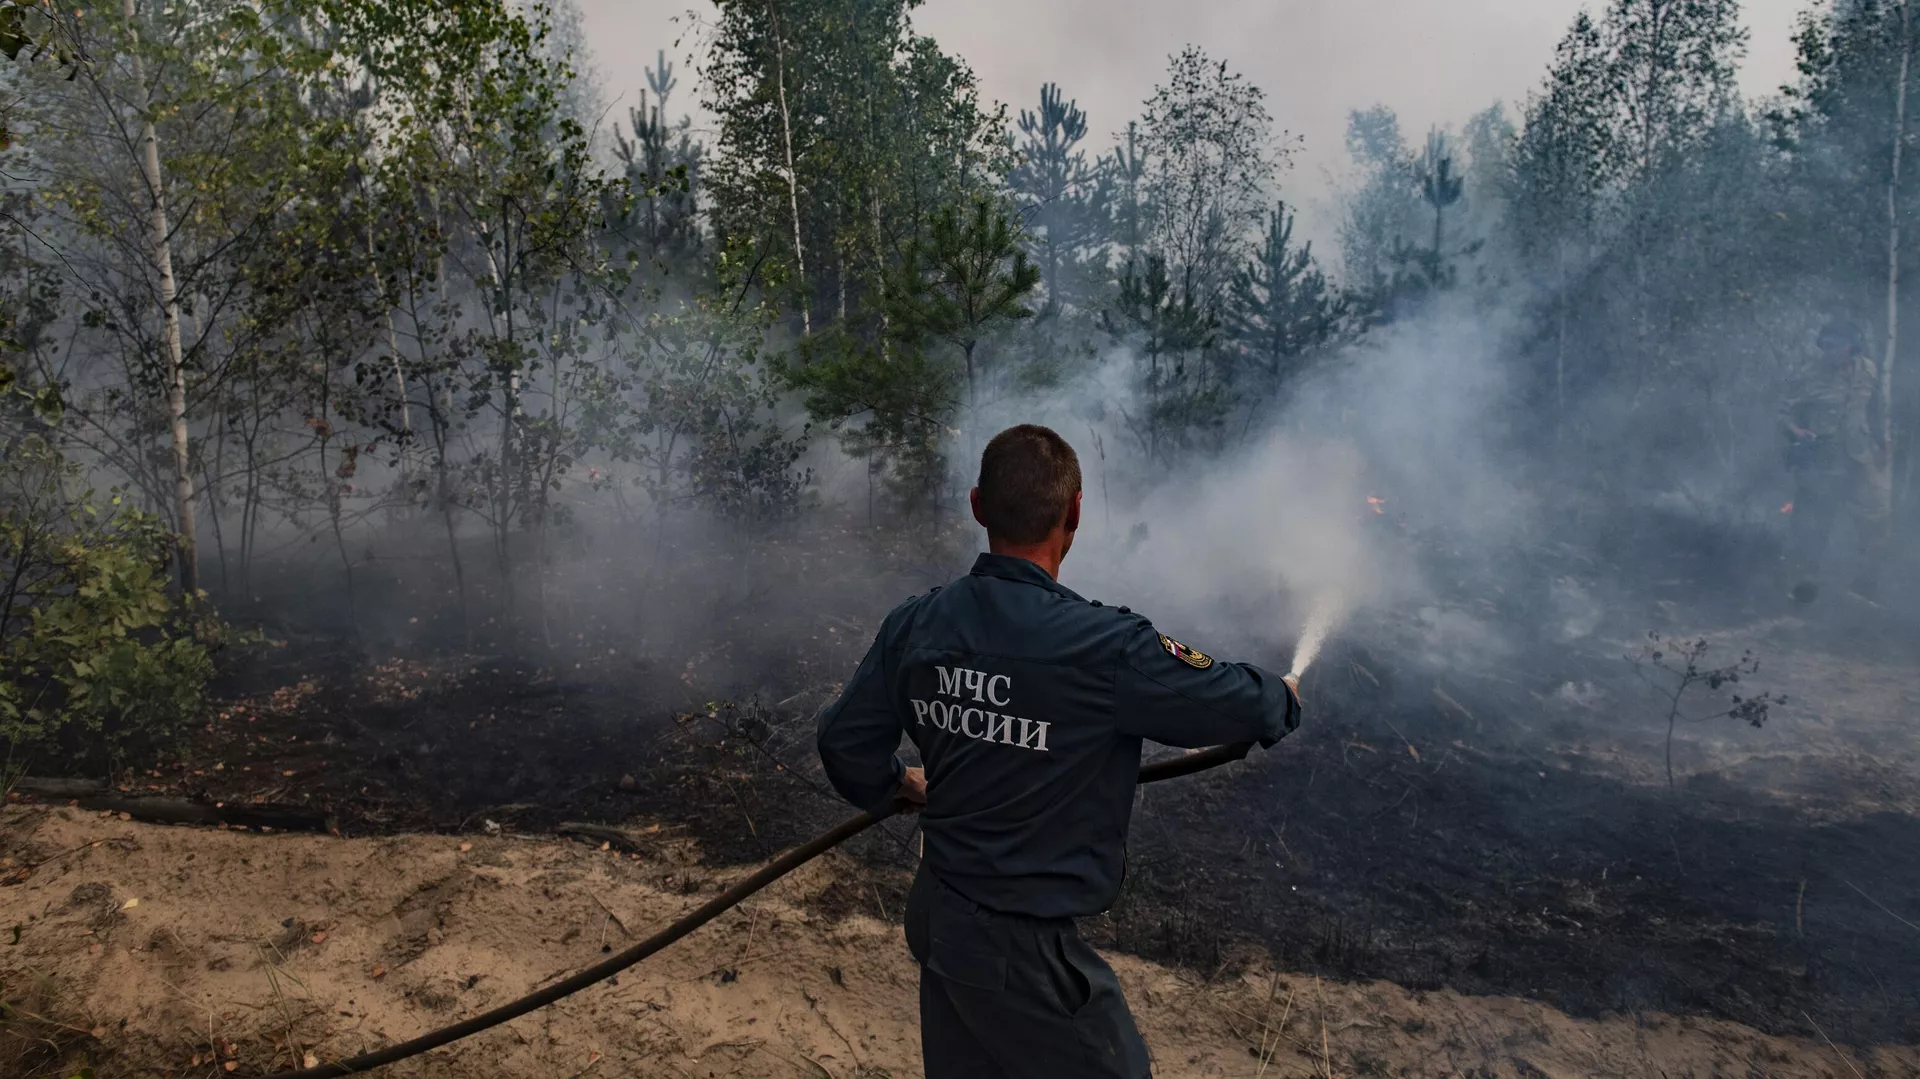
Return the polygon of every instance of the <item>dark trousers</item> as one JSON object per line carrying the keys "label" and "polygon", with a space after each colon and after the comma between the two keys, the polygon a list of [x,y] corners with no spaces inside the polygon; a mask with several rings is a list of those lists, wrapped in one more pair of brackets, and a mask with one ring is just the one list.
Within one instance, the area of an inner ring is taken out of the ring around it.
{"label": "dark trousers", "polygon": [[927,1079],[1151,1079],[1147,1053],[1111,967],[1080,939],[1072,920],[1027,918],[988,911],[948,888],[922,868],[909,898],[905,927],[910,950],[921,967],[920,998],[924,1068]]}

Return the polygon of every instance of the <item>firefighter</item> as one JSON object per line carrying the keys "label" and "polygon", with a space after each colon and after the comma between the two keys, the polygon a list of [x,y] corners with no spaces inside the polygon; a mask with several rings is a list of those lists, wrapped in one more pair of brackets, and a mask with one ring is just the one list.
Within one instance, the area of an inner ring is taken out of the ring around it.
{"label": "firefighter", "polygon": [[[986,446],[970,501],[990,546],[965,577],[892,610],[841,696],[818,717],[817,741],[827,776],[845,799],[866,810],[903,806],[921,811],[925,851],[907,906],[906,941],[919,966],[923,1055],[927,1079],[1148,1077],[1148,1055],[1112,970],[1078,935],[1074,919],[1101,913],[1115,900],[1124,876],[1124,847],[1143,739],[1183,748],[1257,742],[1269,747],[1298,725],[1300,707],[1291,682],[1252,665],[1223,662],[1161,633],[1141,614],[1082,598],[1055,579],[1081,522],[1081,473],[1073,448],[1047,427],[1024,425],[1000,433]],[[915,745],[925,769],[907,767],[896,754],[903,732]]]}
{"label": "firefighter", "polygon": [[1791,378],[1782,415],[1793,494],[1787,557],[1796,601],[1805,604],[1817,597],[1820,564],[1836,520],[1844,515],[1851,519],[1857,543],[1857,561],[1851,592],[1870,603],[1876,599],[1878,572],[1890,542],[1891,482],[1878,402],[1879,366],[1867,355],[1862,336],[1852,323],[1837,319],[1828,322],[1817,337],[1814,361]]}

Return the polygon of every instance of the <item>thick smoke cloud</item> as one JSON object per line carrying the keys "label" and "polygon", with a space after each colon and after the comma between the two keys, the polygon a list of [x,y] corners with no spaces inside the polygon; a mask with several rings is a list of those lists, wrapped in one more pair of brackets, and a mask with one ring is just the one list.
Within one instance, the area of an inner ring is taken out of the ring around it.
{"label": "thick smoke cloud", "polygon": [[1136,377],[1142,361],[1126,348],[1103,353],[1094,374],[1051,396],[995,409],[981,427],[1026,421],[1051,423],[1078,447],[1087,489],[1084,521],[1062,579],[1088,596],[1134,604],[1164,626],[1254,648],[1262,663],[1283,664],[1315,606],[1326,608],[1337,627],[1378,608],[1410,609],[1427,622],[1426,658],[1435,664],[1482,663],[1506,648],[1486,624],[1440,610],[1411,533],[1442,536],[1480,561],[1495,559],[1537,527],[1537,509],[1497,420],[1508,400],[1502,357],[1514,328],[1512,317],[1461,303],[1441,306],[1327,359],[1291,386],[1285,401],[1257,426],[1222,431],[1226,452],[1170,466],[1148,460],[1132,420],[1145,412]]}

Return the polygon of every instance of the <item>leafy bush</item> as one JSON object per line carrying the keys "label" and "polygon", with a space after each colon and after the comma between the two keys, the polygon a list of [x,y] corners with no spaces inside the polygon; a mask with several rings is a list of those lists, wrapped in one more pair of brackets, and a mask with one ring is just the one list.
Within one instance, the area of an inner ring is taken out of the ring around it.
{"label": "leafy bush", "polygon": [[174,541],[162,520],[128,505],[117,491],[103,500],[75,488],[78,476],[43,439],[29,434],[9,441],[0,470],[0,734],[16,755],[58,754],[66,765],[93,763],[170,740],[198,714],[212,666],[193,609],[169,593],[167,568]]}

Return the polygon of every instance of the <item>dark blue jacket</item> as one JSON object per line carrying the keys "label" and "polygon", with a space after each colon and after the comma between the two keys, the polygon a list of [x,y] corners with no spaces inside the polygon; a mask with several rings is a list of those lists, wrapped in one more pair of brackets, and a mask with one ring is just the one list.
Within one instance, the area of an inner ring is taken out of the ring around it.
{"label": "dark blue jacket", "polygon": [[969,576],[906,602],[887,615],[872,647],[837,701],[819,715],[817,739],[827,776],[842,795],[861,809],[883,809],[897,790],[905,767],[896,754],[902,732],[914,741],[927,772],[929,799],[923,817],[926,868],[968,899],[995,911],[1043,918],[1088,916],[1108,908],[1118,892],[1142,739],[1185,748],[1258,741],[1268,747],[1298,724],[1298,705],[1280,677],[1250,665],[1221,662],[1164,636],[1142,615],[1084,600],[1029,560],[982,553]]}

